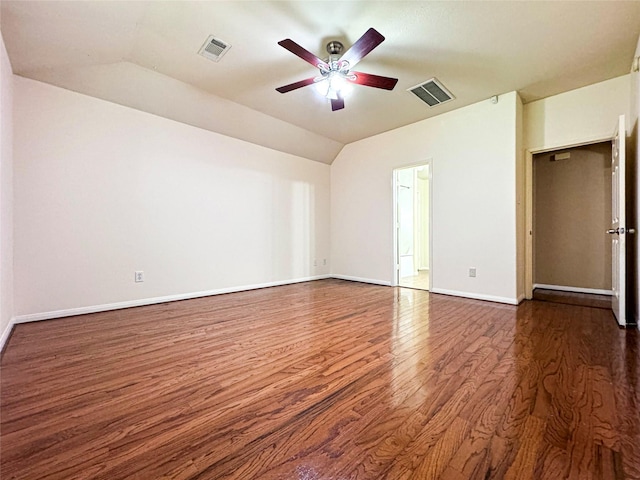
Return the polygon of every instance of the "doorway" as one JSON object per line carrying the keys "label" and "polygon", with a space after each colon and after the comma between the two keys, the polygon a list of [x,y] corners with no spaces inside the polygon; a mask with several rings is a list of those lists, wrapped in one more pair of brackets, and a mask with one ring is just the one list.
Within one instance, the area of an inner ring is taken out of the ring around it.
{"label": "doorway", "polygon": [[430,291],[432,281],[431,256],[431,196],[432,188],[431,184],[432,172],[431,161],[424,164],[394,170],[394,211],[396,219],[394,233],[394,269],[395,273],[394,284],[403,287]]}
{"label": "doorway", "polygon": [[532,219],[533,275],[533,298],[543,295],[557,295],[550,292],[573,292],[572,298],[578,294],[610,296],[612,287],[611,241],[606,232],[610,225],[612,200],[611,183],[611,159],[612,151],[610,141],[541,153],[533,155],[532,169],[533,191]]}

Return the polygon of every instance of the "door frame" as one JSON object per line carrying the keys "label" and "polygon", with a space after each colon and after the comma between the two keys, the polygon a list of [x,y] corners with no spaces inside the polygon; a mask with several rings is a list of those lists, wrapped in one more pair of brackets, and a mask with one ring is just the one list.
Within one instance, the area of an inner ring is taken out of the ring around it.
{"label": "door frame", "polygon": [[524,273],[525,277],[525,298],[529,300],[533,298],[533,238],[532,234],[533,228],[533,155],[558,150],[584,146],[599,143],[611,141],[614,137],[608,136],[606,137],[588,137],[584,139],[567,144],[562,144],[525,150],[525,257]]}
{"label": "door frame", "polygon": [[433,159],[429,158],[425,160],[400,166],[394,167],[391,173],[392,179],[392,233],[393,241],[392,270],[391,286],[396,288],[399,284],[399,279],[398,236],[397,194],[398,188],[396,171],[423,166],[428,166],[429,172],[428,182],[429,188],[429,210],[428,215],[429,233],[428,237],[429,247],[429,291],[432,291],[433,279]]}

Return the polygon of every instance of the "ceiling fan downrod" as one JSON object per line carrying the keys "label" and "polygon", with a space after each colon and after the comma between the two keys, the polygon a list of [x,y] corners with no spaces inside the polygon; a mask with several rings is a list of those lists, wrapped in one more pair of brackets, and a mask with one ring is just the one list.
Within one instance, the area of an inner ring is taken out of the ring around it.
{"label": "ceiling fan downrod", "polygon": [[327,44],[326,49],[330,56],[331,55],[339,55],[343,52],[344,47],[342,43],[338,41],[331,41]]}

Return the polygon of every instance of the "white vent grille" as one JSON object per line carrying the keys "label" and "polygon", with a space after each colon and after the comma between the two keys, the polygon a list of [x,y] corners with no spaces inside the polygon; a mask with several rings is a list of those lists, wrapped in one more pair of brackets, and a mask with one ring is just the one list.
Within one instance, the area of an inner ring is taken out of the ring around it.
{"label": "white vent grille", "polygon": [[198,53],[204,57],[213,61],[218,62],[231,47],[229,44],[211,35],[207,39],[200,49]]}
{"label": "white vent grille", "polygon": [[451,101],[455,98],[435,77],[414,87],[407,89],[421,100],[432,107]]}

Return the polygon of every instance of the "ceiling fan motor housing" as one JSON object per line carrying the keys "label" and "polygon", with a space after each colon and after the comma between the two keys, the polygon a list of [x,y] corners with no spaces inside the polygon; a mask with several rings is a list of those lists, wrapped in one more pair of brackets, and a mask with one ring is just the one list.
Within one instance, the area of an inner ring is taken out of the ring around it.
{"label": "ceiling fan motor housing", "polygon": [[342,43],[338,41],[332,41],[327,44],[326,48],[327,52],[331,55],[338,55],[342,52],[344,47]]}

